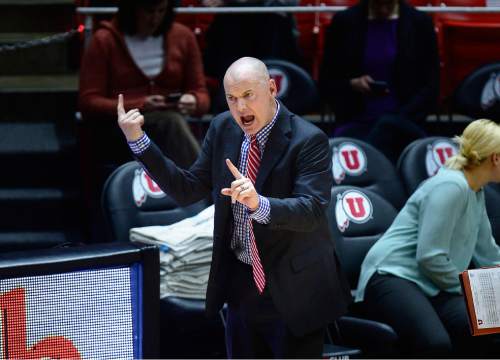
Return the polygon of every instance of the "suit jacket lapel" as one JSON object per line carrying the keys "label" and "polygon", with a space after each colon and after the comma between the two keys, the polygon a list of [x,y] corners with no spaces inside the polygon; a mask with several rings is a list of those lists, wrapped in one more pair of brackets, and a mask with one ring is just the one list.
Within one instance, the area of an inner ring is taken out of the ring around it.
{"label": "suit jacket lapel", "polygon": [[255,187],[258,193],[261,192],[263,184],[278,161],[288,146],[289,142],[289,133],[291,132],[290,119],[294,115],[290,113],[286,107],[280,102],[280,111],[267,141],[257,176]]}

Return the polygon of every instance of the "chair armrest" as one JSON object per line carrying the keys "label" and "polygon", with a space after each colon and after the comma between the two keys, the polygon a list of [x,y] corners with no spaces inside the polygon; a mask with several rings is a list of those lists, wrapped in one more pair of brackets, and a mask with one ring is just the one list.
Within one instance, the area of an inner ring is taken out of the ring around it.
{"label": "chair armrest", "polygon": [[397,342],[399,338],[391,326],[384,323],[362,318],[347,316],[342,316],[337,321],[339,334],[343,345],[347,346],[356,347],[362,349],[363,354],[370,356],[390,355],[396,353]]}

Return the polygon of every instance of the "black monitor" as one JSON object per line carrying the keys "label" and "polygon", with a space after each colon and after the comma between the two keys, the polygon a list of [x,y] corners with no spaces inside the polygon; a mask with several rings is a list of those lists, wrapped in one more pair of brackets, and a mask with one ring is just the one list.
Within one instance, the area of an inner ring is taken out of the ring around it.
{"label": "black monitor", "polygon": [[0,254],[0,358],[37,358],[124,359],[157,358],[159,345],[159,260],[157,248],[153,246],[119,243]]}

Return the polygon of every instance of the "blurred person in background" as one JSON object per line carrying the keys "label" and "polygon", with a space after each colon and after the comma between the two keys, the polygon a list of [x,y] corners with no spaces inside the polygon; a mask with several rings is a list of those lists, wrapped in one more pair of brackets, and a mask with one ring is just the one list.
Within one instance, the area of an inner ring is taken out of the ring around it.
{"label": "blurred person in background", "polygon": [[439,77],[439,62],[436,35],[431,17],[408,4],[403,0],[361,0],[358,4],[336,14],[327,30],[320,82],[323,100],[334,110],[337,126],[334,135],[352,137],[367,141],[384,152],[387,157],[395,162],[406,145],[425,134],[420,125],[429,113],[435,109],[438,97]]}
{"label": "blurred person in background", "polygon": [[118,4],[118,14],[110,21],[105,21],[100,24],[83,56],[80,77],[79,103],[86,127],[89,131],[91,149],[95,152],[91,159],[112,167],[99,172],[102,177],[101,183],[115,166],[131,159],[127,146],[116,123],[117,96],[120,92],[125,95],[126,101],[124,105],[127,110],[137,108],[145,115],[145,128],[162,150],[180,166],[186,168],[192,164],[198,155],[200,148],[198,141],[193,135],[185,118],[186,115],[201,116],[209,109],[209,96],[206,88],[201,55],[194,35],[190,29],[174,21],[174,2],[170,0],[121,0]]}
{"label": "blurred person in background", "polygon": [[500,183],[500,126],[489,120],[476,120],[468,125],[461,136],[456,138],[460,147],[457,155],[449,159],[444,167],[433,177],[427,180],[414,192],[387,231],[371,248],[363,262],[355,301],[363,301],[363,308],[371,318],[389,324],[398,334],[404,355],[415,357],[440,357],[445,356],[475,358],[494,355],[497,359],[499,353],[498,336],[471,337],[466,307],[458,275],[468,268],[472,261],[478,267],[500,265],[500,248],[493,237],[490,222],[486,212],[484,186],[491,182]]}

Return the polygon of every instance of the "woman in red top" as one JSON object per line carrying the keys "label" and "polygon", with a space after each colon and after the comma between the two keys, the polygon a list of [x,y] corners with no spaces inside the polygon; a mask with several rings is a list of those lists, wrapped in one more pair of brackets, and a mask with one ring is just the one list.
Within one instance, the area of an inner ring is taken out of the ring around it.
{"label": "woman in red top", "polygon": [[119,164],[130,159],[129,151],[120,134],[116,122],[117,95],[124,94],[126,110],[136,108],[145,114],[145,127],[150,137],[154,139],[166,154],[182,167],[189,167],[198,156],[199,146],[183,116],[187,114],[199,116],[209,109],[209,96],[206,88],[201,55],[194,35],[190,29],[174,21],[173,2],[169,0],[120,0],[117,16],[110,21],[102,22],[100,27],[95,33],[83,57],[80,78],[80,108],[91,137],[94,158],[103,163]]}

